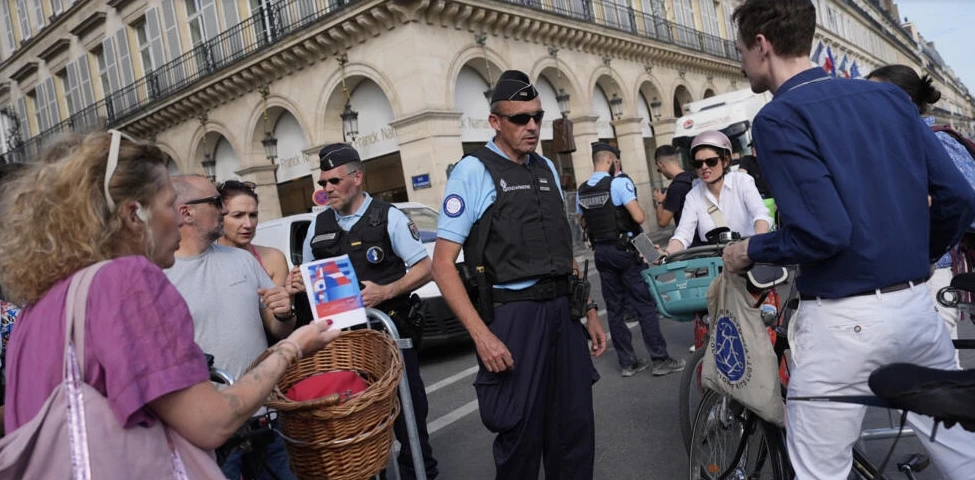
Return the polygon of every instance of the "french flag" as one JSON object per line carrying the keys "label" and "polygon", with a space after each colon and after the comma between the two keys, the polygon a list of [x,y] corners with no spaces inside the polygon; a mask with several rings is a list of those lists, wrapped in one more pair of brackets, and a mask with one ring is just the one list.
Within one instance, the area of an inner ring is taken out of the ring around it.
{"label": "french flag", "polygon": [[811,62],[812,62],[818,66],[822,66],[822,56],[824,48],[822,42],[818,42],[818,44],[814,54],[810,57]]}
{"label": "french flag", "polygon": [[836,77],[835,65],[831,48],[827,46],[826,49],[826,55],[823,67],[826,72],[833,77]]}

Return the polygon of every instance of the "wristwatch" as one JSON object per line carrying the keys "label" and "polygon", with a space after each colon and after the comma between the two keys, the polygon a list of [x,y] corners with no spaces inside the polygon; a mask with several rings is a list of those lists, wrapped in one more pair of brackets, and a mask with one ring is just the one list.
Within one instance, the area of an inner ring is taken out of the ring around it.
{"label": "wristwatch", "polygon": [[283,317],[275,313],[274,318],[279,321],[284,322],[290,321],[292,319],[296,316],[296,310],[294,305],[292,302],[291,309],[288,315]]}
{"label": "wristwatch", "polygon": [[590,311],[591,310],[598,310],[598,306],[595,301],[590,301],[586,306],[586,312]]}

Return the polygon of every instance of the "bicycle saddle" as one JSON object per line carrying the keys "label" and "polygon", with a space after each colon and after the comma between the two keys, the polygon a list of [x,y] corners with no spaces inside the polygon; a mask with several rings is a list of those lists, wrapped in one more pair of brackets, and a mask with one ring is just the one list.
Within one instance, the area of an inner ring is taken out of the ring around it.
{"label": "bicycle saddle", "polygon": [[967,273],[962,273],[954,276],[950,282],[950,286],[956,289],[972,293],[975,293],[975,272],[969,272]]}
{"label": "bicycle saddle", "polygon": [[957,423],[966,430],[975,432],[975,388],[975,369],[951,371],[928,368],[906,363],[896,363],[879,368],[869,376],[869,388],[879,397],[887,401],[891,408],[902,409],[933,417],[937,421],[942,421],[947,428]]}

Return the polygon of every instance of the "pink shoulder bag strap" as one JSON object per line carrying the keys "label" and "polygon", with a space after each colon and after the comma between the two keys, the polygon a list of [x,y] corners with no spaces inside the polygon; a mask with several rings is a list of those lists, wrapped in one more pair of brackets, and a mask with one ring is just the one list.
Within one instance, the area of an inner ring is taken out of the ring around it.
{"label": "pink shoulder bag strap", "polygon": [[[68,413],[72,463],[76,480],[90,480],[92,476],[83,394],[81,386],[84,382],[85,344],[85,331],[86,309],[89,289],[95,274],[110,261],[106,260],[87,267],[75,275],[70,282],[67,294],[64,365],[64,376],[68,381]],[[171,455],[174,480],[188,480],[184,465],[170,435],[167,427],[163,426]]]}

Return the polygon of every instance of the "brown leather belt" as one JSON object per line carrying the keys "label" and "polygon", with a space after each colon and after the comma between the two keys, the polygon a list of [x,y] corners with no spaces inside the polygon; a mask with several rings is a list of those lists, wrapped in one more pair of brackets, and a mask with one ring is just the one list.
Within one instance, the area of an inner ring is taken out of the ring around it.
{"label": "brown leather belt", "polygon": [[[845,296],[831,299],[837,299],[861,296],[865,296],[875,294],[879,291],[880,294],[888,293],[892,293],[910,288],[913,283],[913,286],[925,284],[929,277],[923,277],[907,282],[901,282],[877,289],[873,289]],[[805,301],[815,300],[820,297],[813,295],[800,293],[799,296],[800,300]]]}

